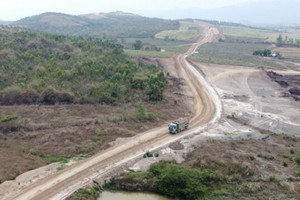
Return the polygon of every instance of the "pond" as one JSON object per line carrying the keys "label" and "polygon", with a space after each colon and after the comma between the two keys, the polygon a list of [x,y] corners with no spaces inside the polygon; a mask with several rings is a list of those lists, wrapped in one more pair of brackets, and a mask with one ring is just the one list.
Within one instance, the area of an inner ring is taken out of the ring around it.
{"label": "pond", "polygon": [[101,193],[98,199],[99,200],[170,200],[172,199],[163,196],[151,193],[137,192],[133,192],[115,191],[106,191],[102,193]]}

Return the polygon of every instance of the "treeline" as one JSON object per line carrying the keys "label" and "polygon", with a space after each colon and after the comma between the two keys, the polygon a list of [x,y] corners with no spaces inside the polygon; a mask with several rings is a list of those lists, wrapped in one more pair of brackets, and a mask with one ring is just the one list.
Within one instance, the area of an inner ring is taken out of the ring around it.
{"label": "treeline", "polygon": [[290,37],[286,36],[283,37],[281,34],[277,37],[277,45],[280,46],[286,45],[293,46],[300,46],[300,39]]}
{"label": "treeline", "polygon": [[166,85],[166,81],[163,73],[155,65],[145,64],[133,60],[125,54],[121,46],[112,42],[89,38],[85,39],[83,37],[56,35],[26,31],[8,28],[2,28],[0,31],[0,105],[43,103],[45,104],[66,103],[99,103],[116,104],[119,102],[125,102],[142,100],[159,101],[163,99],[163,91]]}

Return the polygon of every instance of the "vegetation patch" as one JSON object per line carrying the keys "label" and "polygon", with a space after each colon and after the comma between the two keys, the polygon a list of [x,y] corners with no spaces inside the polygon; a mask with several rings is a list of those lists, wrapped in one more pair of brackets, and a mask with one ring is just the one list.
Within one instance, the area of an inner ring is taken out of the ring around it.
{"label": "vegetation patch", "polygon": [[86,189],[81,189],[76,192],[72,196],[67,198],[67,200],[94,200],[98,199],[99,196],[101,191],[100,190],[100,189],[96,184],[91,187]]}
{"label": "vegetation patch", "polygon": [[148,172],[131,172],[127,174],[120,178],[114,177],[109,183],[105,184],[105,188],[112,189],[119,188],[123,181],[127,180],[127,185],[123,183],[123,189],[135,190],[140,189],[157,192],[161,194],[166,195],[172,197],[187,199],[199,199],[208,195],[211,190],[210,187],[214,183],[222,181],[223,177],[218,174],[217,172],[209,170],[197,170],[167,162],[160,162],[152,165]]}
{"label": "vegetation patch", "polygon": [[[163,92],[167,83],[163,73],[161,73],[158,67],[152,64],[143,64],[132,59],[124,53],[121,45],[110,42],[97,39],[56,35],[26,31],[20,31],[10,28],[0,28],[0,56],[1,60],[0,79],[0,105],[27,104],[44,104],[51,105],[59,103],[67,104],[74,103],[104,103],[114,105],[123,102],[128,102],[132,101],[132,96],[139,96],[141,100],[158,101],[163,99]],[[136,79],[138,74],[144,74],[145,79]]]}
{"label": "vegetation patch", "polygon": [[257,38],[267,38],[267,36],[261,33],[260,30],[252,28],[240,26],[221,26],[222,30],[223,30],[223,34],[226,36],[240,37]]}
{"label": "vegetation patch", "polygon": [[200,30],[199,32],[199,27],[192,22],[186,21],[181,21],[179,30],[165,30],[155,35],[155,38],[164,40],[168,41],[169,40],[190,41],[192,41],[199,37]]}
{"label": "vegetation patch", "polygon": [[[300,162],[300,154],[296,154],[299,150],[299,140],[294,140],[293,137],[283,134],[270,134],[267,140],[232,141],[224,142],[210,142],[201,145],[201,147],[188,154],[184,163],[180,164],[175,164],[171,162],[161,162],[153,164],[147,172],[135,172],[125,173],[120,176],[113,177],[111,181],[105,185],[109,189],[121,189],[135,191],[148,191],[155,192],[180,199],[206,199],[210,200],[221,199],[278,199],[299,199],[300,195],[300,191],[296,188],[300,187],[298,179]],[[290,154],[290,146],[293,146],[294,154]]]}

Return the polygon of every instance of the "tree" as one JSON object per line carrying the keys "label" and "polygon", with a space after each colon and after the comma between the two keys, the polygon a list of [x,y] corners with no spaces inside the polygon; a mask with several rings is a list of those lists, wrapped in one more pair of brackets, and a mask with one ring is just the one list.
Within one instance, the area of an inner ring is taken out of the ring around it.
{"label": "tree", "polygon": [[144,122],[146,119],[146,113],[144,105],[142,101],[139,101],[138,104],[138,110],[137,119],[140,121]]}
{"label": "tree", "polygon": [[280,34],[277,39],[277,42],[280,46],[282,43],[282,35]]}
{"label": "tree", "polygon": [[134,49],[136,50],[140,50],[142,47],[142,41],[140,40],[136,40],[136,41],[133,45]]}
{"label": "tree", "polygon": [[126,104],[123,104],[123,108],[122,117],[123,121],[126,121],[128,116],[128,108]]}
{"label": "tree", "polygon": [[163,93],[165,85],[164,75],[163,72],[161,72],[156,75],[152,74],[149,75],[148,78],[146,86],[146,90],[147,96],[150,101],[161,101],[163,98]]}

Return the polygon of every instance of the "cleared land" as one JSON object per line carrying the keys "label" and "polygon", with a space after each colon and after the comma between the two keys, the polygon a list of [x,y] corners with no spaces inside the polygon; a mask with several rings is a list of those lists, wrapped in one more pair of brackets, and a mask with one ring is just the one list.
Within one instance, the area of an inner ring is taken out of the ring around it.
{"label": "cleared land", "polygon": [[200,33],[199,26],[195,25],[195,23],[187,21],[181,21],[179,30],[168,30],[160,32],[154,36],[156,37],[154,38],[165,40],[171,40],[188,41],[192,41],[198,38]]}
{"label": "cleared land", "polygon": [[[1,116],[15,116],[18,118],[4,123],[0,123],[0,128],[4,133],[0,133],[0,161],[1,165],[0,172],[0,183],[14,178],[20,174],[52,162],[65,161],[75,156],[82,155],[90,155],[109,147],[111,142],[120,137],[129,137],[159,125],[169,119],[171,115],[174,120],[186,113],[184,104],[179,96],[173,98],[170,92],[177,90],[181,80],[174,78],[170,82],[170,86],[165,92],[165,100],[162,102],[145,104],[146,115],[152,119],[142,122],[137,119],[138,107],[135,103],[128,103],[126,111],[122,106],[97,105],[58,105],[52,106],[42,105],[20,106],[1,106]],[[174,109],[175,103],[176,101],[176,109]]]}

